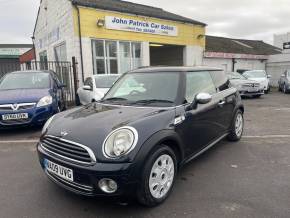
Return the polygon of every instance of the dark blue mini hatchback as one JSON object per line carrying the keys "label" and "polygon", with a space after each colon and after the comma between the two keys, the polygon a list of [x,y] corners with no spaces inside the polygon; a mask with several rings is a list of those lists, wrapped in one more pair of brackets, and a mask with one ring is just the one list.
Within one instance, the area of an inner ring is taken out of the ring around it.
{"label": "dark blue mini hatchback", "polygon": [[51,118],[44,127],[40,141],[37,146],[40,163],[48,178],[60,186],[75,193],[88,196],[134,196],[143,204],[147,206],[155,206],[165,201],[171,192],[179,169],[185,164],[192,160],[226,137],[231,141],[237,141],[241,139],[243,133],[244,121],[243,117],[244,109],[238,90],[229,86],[229,82],[222,70],[203,67],[160,67],[156,68],[143,68],[124,74],[113,86],[101,101],[60,113]]}
{"label": "dark blue mini hatchback", "polygon": [[65,109],[64,87],[60,82],[54,72],[48,71],[21,71],[17,72],[13,72],[6,75],[0,80],[0,129],[30,125],[42,125],[52,116],[60,111]]}

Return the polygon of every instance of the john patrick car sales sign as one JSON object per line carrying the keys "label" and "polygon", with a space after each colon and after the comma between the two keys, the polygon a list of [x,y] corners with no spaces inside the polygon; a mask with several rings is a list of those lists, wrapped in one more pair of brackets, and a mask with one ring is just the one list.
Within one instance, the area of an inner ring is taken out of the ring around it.
{"label": "john patrick car sales sign", "polygon": [[171,36],[177,36],[178,34],[178,29],[176,26],[168,25],[152,22],[142,21],[130,19],[128,19],[112,16],[106,16],[105,22],[106,24],[106,28],[108,29],[124,31],[136,32],[150,34],[162,35]]}

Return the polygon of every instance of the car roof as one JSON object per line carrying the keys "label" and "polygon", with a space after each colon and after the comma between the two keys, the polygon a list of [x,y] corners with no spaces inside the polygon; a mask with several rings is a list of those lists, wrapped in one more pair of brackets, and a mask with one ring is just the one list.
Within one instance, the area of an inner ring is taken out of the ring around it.
{"label": "car roof", "polygon": [[105,74],[101,75],[93,75],[93,77],[118,77],[121,75],[117,74]]}
{"label": "car roof", "polygon": [[40,70],[27,70],[23,71],[17,71],[11,72],[11,74],[15,74],[26,73],[49,73],[47,74],[53,73],[53,71],[49,71],[43,70],[44,71]]}
{"label": "car roof", "polygon": [[128,72],[131,73],[142,73],[147,72],[145,73],[152,72],[187,72],[204,71],[223,71],[222,69],[218,68],[209,67],[205,66],[185,67],[175,66],[162,66],[158,67],[142,67],[138,69]]}

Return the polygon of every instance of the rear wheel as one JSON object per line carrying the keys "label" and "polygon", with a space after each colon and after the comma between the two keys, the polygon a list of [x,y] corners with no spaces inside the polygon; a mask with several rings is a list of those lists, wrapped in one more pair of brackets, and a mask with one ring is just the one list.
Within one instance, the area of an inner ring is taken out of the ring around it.
{"label": "rear wheel", "polygon": [[145,165],[144,171],[141,180],[140,187],[138,188],[137,195],[138,201],[142,204],[146,206],[153,207],[158,205],[162,203],[167,199],[171,192],[175,179],[177,171],[177,159],[175,154],[173,150],[166,145],[162,145],[150,156]]}
{"label": "rear wheel", "polygon": [[244,126],[244,121],[243,112],[240,110],[238,110],[233,121],[232,126],[230,132],[230,134],[228,136],[228,140],[231,141],[239,141],[241,138],[243,134]]}

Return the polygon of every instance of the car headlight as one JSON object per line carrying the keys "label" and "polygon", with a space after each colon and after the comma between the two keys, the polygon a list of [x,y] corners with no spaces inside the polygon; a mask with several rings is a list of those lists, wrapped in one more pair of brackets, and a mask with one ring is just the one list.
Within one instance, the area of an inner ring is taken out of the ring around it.
{"label": "car headlight", "polygon": [[46,106],[52,104],[53,100],[52,96],[46,96],[42,98],[41,98],[38,103],[37,106],[37,107],[41,107]]}
{"label": "car headlight", "polygon": [[53,117],[49,118],[43,127],[42,132],[42,136],[44,134],[51,123],[55,116],[51,116]]}
{"label": "car headlight", "polygon": [[103,147],[103,153],[105,157],[113,159],[119,158],[128,154],[134,149],[137,143],[138,139],[138,133],[136,129],[131,127],[122,127],[120,128],[115,130],[108,135],[104,142]]}

